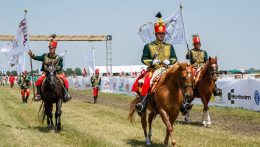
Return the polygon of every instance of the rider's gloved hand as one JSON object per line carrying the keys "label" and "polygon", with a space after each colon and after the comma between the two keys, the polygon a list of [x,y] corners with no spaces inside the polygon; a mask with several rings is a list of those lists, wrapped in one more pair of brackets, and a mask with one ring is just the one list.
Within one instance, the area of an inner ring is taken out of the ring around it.
{"label": "rider's gloved hand", "polygon": [[155,65],[159,64],[160,62],[160,60],[158,59],[154,59],[152,64]]}
{"label": "rider's gloved hand", "polygon": [[31,50],[29,50],[28,53],[28,55],[32,58],[34,56]]}
{"label": "rider's gloved hand", "polygon": [[163,64],[168,65],[170,64],[170,61],[166,59],[166,60],[163,61]]}
{"label": "rider's gloved hand", "polygon": [[189,50],[186,55],[186,59],[190,59],[191,58],[191,54]]}

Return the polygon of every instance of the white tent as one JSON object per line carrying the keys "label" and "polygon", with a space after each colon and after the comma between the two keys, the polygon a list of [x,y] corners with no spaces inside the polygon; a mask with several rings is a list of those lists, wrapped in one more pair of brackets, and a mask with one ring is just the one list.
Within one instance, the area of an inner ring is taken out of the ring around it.
{"label": "white tent", "polygon": [[[130,73],[134,72],[139,73],[142,69],[146,69],[148,67],[145,65],[128,65],[124,66],[112,66],[112,72],[115,73],[122,73],[122,72],[126,73]],[[98,68],[100,71],[100,73],[106,73],[106,66],[97,66],[94,68]]]}

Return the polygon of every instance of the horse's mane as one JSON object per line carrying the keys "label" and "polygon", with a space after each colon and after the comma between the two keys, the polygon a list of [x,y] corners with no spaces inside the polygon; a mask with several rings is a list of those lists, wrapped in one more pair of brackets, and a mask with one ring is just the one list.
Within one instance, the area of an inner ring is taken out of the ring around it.
{"label": "horse's mane", "polygon": [[166,72],[166,73],[163,74],[161,78],[161,83],[164,83],[168,81],[169,80],[174,79],[175,82],[179,82],[177,81],[180,79],[175,77],[178,76],[179,72],[176,71],[180,71],[181,67],[186,67],[189,65],[186,63],[177,63],[179,62],[176,63],[169,68]]}
{"label": "horse's mane", "polygon": [[204,77],[207,72],[208,67],[210,66],[211,62],[216,62],[216,58],[209,58],[211,59],[207,61],[205,65],[201,70],[201,73],[199,79],[200,81],[202,77]]}

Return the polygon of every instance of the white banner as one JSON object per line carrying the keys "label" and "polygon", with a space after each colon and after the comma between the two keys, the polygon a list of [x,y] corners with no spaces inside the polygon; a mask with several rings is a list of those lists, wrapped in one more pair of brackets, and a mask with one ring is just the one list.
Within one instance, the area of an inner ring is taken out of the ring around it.
{"label": "white banner", "polygon": [[66,56],[66,51],[67,53],[66,49],[64,52],[60,54],[60,56],[63,60],[63,69],[66,70],[67,69]]}
{"label": "white banner", "polygon": [[88,68],[90,72],[90,76],[91,75],[95,72],[95,68],[94,53],[94,48],[93,48],[89,50],[88,51],[86,57],[87,62],[88,64]]}
{"label": "white banner", "polygon": [[258,79],[249,78],[247,79],[242,79],[224,80],[220,80],[217,82],[218,88],[222,89],[222,93],[223,93],[221,98],[217,98],[214,103],[217,105],[223,106],[234,107],[239,107],[244,108],[249,110],[260,111],[260,93],[259,95],[260,89],[260,80]]}
{"label": "white banner", "polygon": [[[222,89],[223,94],[222,97],[212,97],[210,103],[210,105],[222,106],[231,107],[235,107],[242,108],[255,111],[260,111],[260,79],[257,79],[249,78],[247,79],[228,79],[218,80],[217,82],[218,88]],[[125,77],[102,77],[101,82],[101,86],[100,88],[102,92],[110,93],[125,94],[133,96],[135,95],[135,93],[131,91],[132,86],[136,79],[137,78]],[[82,78],[84,77],[78,77],[76,78],[69,78],[69,83],[70,87],[74,87],[75,88],[84,90],[85,89],[91,89],[91,86],[90,77]],[[201,100],[199,99],[194,99],[196,100],[192,103],[201,104]]]}
{"label": "white banner", "polygon": [[174,15],[170,17],[165,20],[166,28],[166,34],[165,41],[171,44],[187,44],[186,38],[184,25],[183,18],[181,11],[181,10]]}
{"label": "white banner", "polygon": [[26,14],[24,18],[19,24],[18,29],[13,41],[8,43],[8,44],[1,49],[1,52],[5,53],[8,59],[8,62],[11,67],[18,65],[19,67],[18,66],[19,71],[17,72],[21,72],[25,70],[25,63],[24,58],[25,60],[24,52],[28,50],[29,48],[29,43],[28,45],[29,40],[29,36],[27,32],[27,27],[26,18]]}
{"label": "white banner", "polygon": [[[164,20],[166,26],[166,30],[165,41],[166,42],[170,44],[185,44],[187,43],[186,38],[184,24],[182,15],[181,10],[176,13],[176,14],[169,17]],[[139,32],[138,32],[144,43],[145,44],[146,44],[155,40],[154,23],[150,22],[148,22],[140,27]]]}

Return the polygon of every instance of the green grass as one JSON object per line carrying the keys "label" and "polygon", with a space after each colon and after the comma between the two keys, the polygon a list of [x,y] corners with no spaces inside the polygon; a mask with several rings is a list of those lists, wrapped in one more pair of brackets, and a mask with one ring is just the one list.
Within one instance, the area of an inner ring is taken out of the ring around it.
{"label": "green grass", "polygon": [[[41,125],[38,115],[39,102],[30,104],[25,104],[21,103],[20,93],[18,88],[11,89],[8,87],[0,87],[0,146],[91,146],[145,146],[143,133],[139,117],[135,115],[136,121],[132,125],[127,119],[127,115],[128,103],[134,98],[124,95],[110,94],[100,93],[99,104],[88,103],[91,99],[91,91],[86,91],[72,90],[69,92],[73,95],[73,100],[63,105],[62,122],[62,130],[60,134],[46,128],[46,122]],[[192,118],[194,123],[188,125],[182,122],[183,117],[179,116],[178,120],[174,125],[174,136],[177,142],[178,146],[215,146],[260,146],[260,113],[256,112],[233,108],[213,107],[209,107],[213,125],[209,128],[203,128],[200,124],[202,106],[197,105],[193,107]],[[165,127],[160,118],[161,117],[157,117],[153,124],[153,146],[163,146],[163,142],[165,134]]]}

